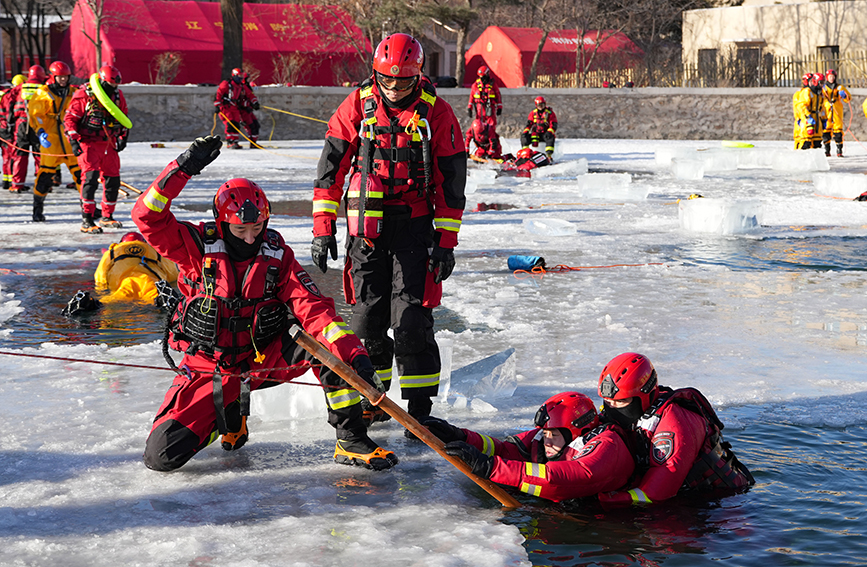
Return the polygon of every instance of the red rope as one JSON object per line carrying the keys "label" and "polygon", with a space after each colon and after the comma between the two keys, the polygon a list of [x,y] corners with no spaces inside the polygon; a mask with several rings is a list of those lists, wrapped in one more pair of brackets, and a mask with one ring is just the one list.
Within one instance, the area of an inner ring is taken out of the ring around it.
{"label": "red rope", "polygon": [[533,267],[530,271],[524,270],[514,270],[513,275],[518,279],[524,279],[528,277],[534,277],[538,276],[540,279],[546,275],[552,273],[560,273],[585,270],[590,269],[602,269],[618,267],[636,267],[656,265],[665,265],[662,263],[645,263],[641,264],[619,264],[599,266],[578,266],[574,267],[561,264],[548,268],[541,266]]}
{"label": "red rope", "polygon": [[[21,151],[32,154],[35,156],[41,156],[41,151],[37,151],[35,152],[30,150],[26,150],[17,146],[10,141],[0,139],[4,143],[19,151]],[[50,154],[60,157],[74,157],[74,154]]]}

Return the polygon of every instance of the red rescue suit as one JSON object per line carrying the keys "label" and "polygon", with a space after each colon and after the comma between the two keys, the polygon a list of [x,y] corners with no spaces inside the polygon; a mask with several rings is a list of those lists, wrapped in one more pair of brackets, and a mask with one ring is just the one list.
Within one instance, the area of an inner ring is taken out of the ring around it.
{"label": "red rescue suit", "polygon": [[[383,192],[374,199],[369,193],[367,213],[380,215],[380,235],[349,236],[343,288],[347,302],[353,305],[352,328],[364,342],[374,366],[386,387],[390,386],[393,361],[396,357],[403,398],[436,396],[438,390],[440,366],[439,350],[434,339],[432,309],[440,303],[442,288],[433,282],[434,275],[426,270],[430,251],[437,241],[442,248],[455,248],[465,203],[466,159],[460,127],[449,104],[437,96],[430,82],[424,77],[400,107],[388,105],[373,82],[369,80],[346,98],[329,121],[325,144],[319,163],[313,201],[314,236],[331,235],[350,169],[360,177],[361,128],[372,145],[371,176],[378,176]],[[345,195],[349,215],[359,215],[359,195]],[[394,340],[387,335],[389,327],[394,328]],[[368,210],[375,202],[377,210]]]}
{"label": "red rescue suit", "polygon": [[606,504],[648,504],[672,498],[681,490],[710,490],[720,488],[742,489],[755,483],[746,467],[740,463],[730,449],[730,445],[723,441],[721,431],[724,426],[719,420],[710,404],[698,390],[687,388],[674,390],[660,386],[658,399],[638,421],[635,428],[646,454],[638,456],[646,471],[631,490],[600,494],[600,501]]}
{"label": "red rescue suit", "polygon": [[14,122],[10,122],[9,118],[14,101],[12,93],[12,87],[2,92],[2,96],[0,96],[0,138],[2,145],[2,155],[3,189],[10,189],[12,181],[12,162],[14,151],[14,131],[13,133]]}
{"label": "red rescue suit", "polygon": [[473,110],[476,118],[487,121],[494,129],[497,124],[497,114],[502,113],[502,101],[499,89],[492,79],[485,81],[480,77],[471,85],[471,91],[469,96],[468,109]]}
{"label": "red rescue suit", "polygon": [[551,462],[546,458],[543,442],[543,430],[539,428],[509,437],[504,442],[466,429],[468,443],[494,459],[491,480],[497,483],[515,487],[526,493],[557,502],[594,495],[618,489],[626,485],[635,470],[635,463],[631,452],[624,440],[626,433],[616,425],[611,424],[598,427],[581,438],[574,440],[557,460]]}
{"label": "red rescue suit", "polygon": [[223,81],[218,85],[215,97],[214,104],[215,110],[224,124],[225,128],[225,138],[227,143],[237,143],[239,139],[239,134],[242,121],[242,118],[240,109],[243,103],[245,95],[245,86],[241,83],[237,83],[233,80],[229,79]]}
{"label": "red rescue suit", "polygon": [[539,141],[545,141],[545,152],[553,152],[558,124],[556,115],[552,109],[546,106],[545,108],[540,110],[535,108],[529,113],[526,126],[522,132],[520,138],[522,147],[537,146]]}
{"label": "red rescue suit", "polygon": [[242,84],[244,89],[244,94],[239,106],[239,112],[240,118],[246,129],[251,142],[257,142],[260,130],[260,124],[253,111],[259,106],[258,100],[251,87],[245,80]]}
{"label": "red rescue suit", "polygon": [[[229,405],[242,415],[252,390],[296,377],[318,363],[289,337],[287,315],[345,362],[366,353],[359,340],[335,312],[333,299],[322,295],[277,231],[268,230],[258,255],[246,261],[230,262],[223,241],[217,237],[214,223],[193,224],[178,221],[168,208],[190,178],[172,161],[132,208],[132,217],[140,231],[157,252],[178,264],[179,271],[178,287],[184,298],[173,318],[172,344],[187,350],[179,366],[186,373],[176,377],[156,417],[146,446],[145,460],[149,467],[159,470],[176,469],[216,438],[217,433],[224,433]],[[361,423],[360,395],[331,370],[313,368],[324,387],[329,410],[329,421],[338,431]],[[274,368],[244,384],[238,373]]]}
{"label": "red rescue suit", "polygon": [[35,133],[30,128],[28,109],[29,101],[43,83],[28,81],[10,89],[9,94],[12,106],[7,116],[8,123],[13,128],[13,140],[14,148],[11,161],[12,190],[20,192],[24,186],[30,154],[34,155],[34,175],[38,174],[41,146]]}
{"label": "red rescue suit", "polygon": [[465,145],[468,152],[473,142],[477,148],[473,153],[474,156],[485,159],[498,159],[502,158],[502,150],[499,137],[493,129],[487,124],[483,124],[480,119],[476,119],[466,133]]}
{"label": "red rescue suit", "polygon": [[[101,204],[101,211],[104,219],[113,216],[120,185],[120,160],[117,148],[125,146],[128,130],[115,120],[98,101],[88,85],[75,91],[63,120],[69,140],[79,142],[82,152],[77,158],[81,173],[81,189],[82,213],[93,215],[96,207],[95,197],[101,175],[103,179],[104,187]],[[127,115],[128,107],[122,91],[118,88],[109,95],[120,111]]]}

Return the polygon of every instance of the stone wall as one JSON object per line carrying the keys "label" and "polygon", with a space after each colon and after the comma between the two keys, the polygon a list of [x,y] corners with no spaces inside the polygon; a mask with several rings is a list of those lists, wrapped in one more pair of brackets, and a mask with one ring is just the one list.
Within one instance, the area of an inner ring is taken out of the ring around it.
{"label": "stone wall", "polygon": [[[498,132],[505,137],[518,137],[536,96],[543,95],[556,112],[559,120],[558,137],[573,138],[674,139],[707,140],[737,139],[746,140],[789,140],[792,134],[792,96],[796,90],[784,88],[715,89],[645,88],[641,89],[511,89],[503,90],[504,112],[499,119]],[[189,140],[210,132],[214,124],[213,105],[214,87],[128,85],[123,87],[130,110],[129,114],[134,126],[131,135],[131,141],[156,141]],[[337,87],[262,87],[256,91],[262,105],[304,116],[326,121],[352,89]],[[257,114],[262,126],[261,136],[266,139],[323,139],[326,129],[325,124],[262,108]],[[439,95],[452,105],[464,129],[471,123],[465,111],[470,89],[440,89]],[[851,129],[855,136],[867,138],[867,121],[861,108],[867,89],[854,89]],[[222,125],[218,120],[213,132],[222,134]],[[845,125],[849,125],[849,111],[846,107]]]}

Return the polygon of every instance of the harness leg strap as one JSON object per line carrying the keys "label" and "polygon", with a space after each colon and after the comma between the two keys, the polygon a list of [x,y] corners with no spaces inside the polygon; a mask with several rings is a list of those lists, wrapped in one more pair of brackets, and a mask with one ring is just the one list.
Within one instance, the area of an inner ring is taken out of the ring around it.
{"label": "harness leg strap", "polygon": [[228,433],[224,403],[222,384],[222,379],[219,367],[218,365],[214,370],[213,381],[213,396],[215,408],[215,424],[220,436]]}
{"label": "harness leg strap", "polygon": [[239,401],[240,407],[240,412],[242,416],[250,416],[250,404],[251,388],[249,380],[243,380],[240,385]]}

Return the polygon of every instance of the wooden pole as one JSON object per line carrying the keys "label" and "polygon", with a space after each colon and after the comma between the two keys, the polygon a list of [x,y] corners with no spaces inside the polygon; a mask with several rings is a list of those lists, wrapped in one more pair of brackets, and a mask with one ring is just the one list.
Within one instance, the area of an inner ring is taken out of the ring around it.
{"label": "wooden pole", "polygon": [[290,334],[299,345],[340,376],[351,386],[368,399],[373,405],[378,406],[473,481],[507,508],[517,508],[521,506],[519,502],[499,486],[488,479],[481,478],[473,474],[471,469],[461,458],[450,456],[445,452],[444,443],[398,405],[365,381],[348,365],[333,354],[296,324],[289,329]]}

